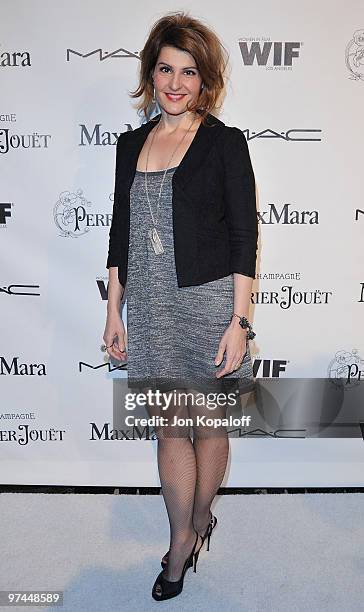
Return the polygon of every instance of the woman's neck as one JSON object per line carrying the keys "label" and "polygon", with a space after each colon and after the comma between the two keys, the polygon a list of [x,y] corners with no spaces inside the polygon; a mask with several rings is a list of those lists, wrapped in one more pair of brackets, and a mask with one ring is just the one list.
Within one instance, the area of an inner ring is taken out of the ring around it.
{"label": "woman's neck", "polygon": [[186,111],[186,112],[179,115],[172,115],[162,110],[161,111],[160,127],[158,129],[159,132],[163,131],[166,135],[175,133],[177,131],[190,129],[191,123],[193,128],[193,124],[198,127],[200,120],[198,113]]}

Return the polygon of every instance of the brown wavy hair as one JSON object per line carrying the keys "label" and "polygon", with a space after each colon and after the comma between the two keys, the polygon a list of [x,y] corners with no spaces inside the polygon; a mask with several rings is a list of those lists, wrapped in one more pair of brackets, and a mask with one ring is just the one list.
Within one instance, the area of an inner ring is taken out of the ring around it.
{"label": "brown wavy hair", "polygon": [[215,32],[199,20],[190,16],[186,11],[168,13],[153,24],[146,42],[140,54],[139,83],[137,89],[128,93],[133,98],[142,98],[135,106],[138,110],[138,114],[144,113],[145,118],[149,119],[153,96],[153,89],[152,74],[162,47],[168,45],[189,53],[193,56],[200,74],[204,86],[194,104],[187,106],[187,110],[199,113],[204,123],[208,114],[213,110],[222,108],[217,104],[225,93],[225,83],[224,79],[229,57],[228,53]]}

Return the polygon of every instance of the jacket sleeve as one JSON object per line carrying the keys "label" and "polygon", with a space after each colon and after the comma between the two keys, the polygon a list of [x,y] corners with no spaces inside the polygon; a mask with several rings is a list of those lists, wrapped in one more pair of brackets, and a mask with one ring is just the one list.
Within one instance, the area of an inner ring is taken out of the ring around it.
{"label": "jacket sleeve", "polygon": [[119,174],[122,139],[123,133],[118,138],[116,146],[115,178],[114,185],[114,196],[112,220],[109,235],[109,244],[106,268],[117,267],[122,264],[121,223],[121,211],[119,193]]}
{"label": "jacket sleeve", "polygon": [[256,205],[255,177],[251,162],[248,146],[244,133],[238,127],[228,127],[229,134],[224,143],[224,193],[225,215],[229,231],[230,251],[230,271],[238,273],[255,278],[258,235],[258,225]]}

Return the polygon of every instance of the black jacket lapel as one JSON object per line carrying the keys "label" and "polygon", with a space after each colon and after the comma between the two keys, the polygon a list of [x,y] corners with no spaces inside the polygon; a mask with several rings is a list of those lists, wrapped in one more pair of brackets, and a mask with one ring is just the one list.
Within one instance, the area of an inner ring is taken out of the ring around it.
{"label": "black jacket lapel", "polygon": [[[207,126],[200,124],[191,144],[183,158],[174,173],[173,182],[183,188],[187,183],[194,172],[200,165],[206,156],[212,144],[212,139],[216,137],[216,132],[213,126],[222,127],[224,123],[212,115],[208,113],[207,122]],[[133,181],[139,155],[145,141],[152,128],[157,124],[161,117],[161,113],[132,132],[129,138],[127,156],[128,161],[126,170],[128,175],[127,187],[130,188]]]}

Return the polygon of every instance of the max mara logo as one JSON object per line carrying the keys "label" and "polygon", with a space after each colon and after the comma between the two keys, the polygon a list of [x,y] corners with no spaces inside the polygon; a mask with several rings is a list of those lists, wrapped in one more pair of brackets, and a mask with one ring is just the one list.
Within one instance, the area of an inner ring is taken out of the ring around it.
{"label": "max mara logo", "polygon": [[31,66],[31,57],[29,51],[0,51],[0,67],[20,67]]}
{"label": "max mara logo", "polygon": [[286,203],[278,209],[274,203],[268,203],[268,210],[262,211],[257,211],[258,221],[262,224],[302,224],[300,225],[309,224],[319,224],[319,214],[317,210],[306,211],[302,211],[291,209],[292,203]]}
{"label": "max mara logo", "polygon": [[44,363],[21,363],[18,356],[12,358],[8,360],[2,355],[0,358],[0,375],[32,376],[39,375],[37,376],[42,376],[46,375],[46,367]]}

